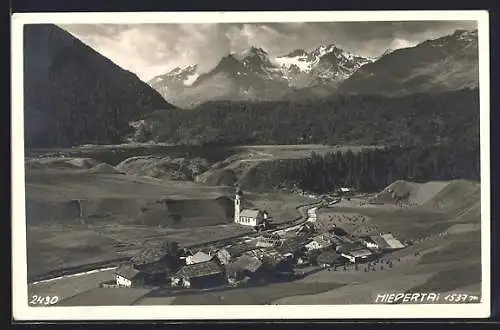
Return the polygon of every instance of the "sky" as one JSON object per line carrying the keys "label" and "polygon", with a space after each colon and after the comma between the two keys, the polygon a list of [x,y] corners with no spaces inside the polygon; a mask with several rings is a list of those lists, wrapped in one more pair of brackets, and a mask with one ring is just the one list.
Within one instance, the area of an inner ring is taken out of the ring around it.
{"label": "sky", "polygon": [[197,64],[200,73],[206,72],[213,68],[222,57],[233,52],[238,53],[252,46],[261,47],[273,56],[284,55],[296,49],[310,50],[322,45],[334,44],[338,47],[364,57],[375,57],[381,55],[385,50],[411,47],[423,41],[447,35],[458,29],[477,29],[476,21],[427,21],[413,22],[372,22],[278,23],[170,24],[77,24],[58,25],[123,68],[135,73],[141,79],[146,81],[171,70],[178,66]]}

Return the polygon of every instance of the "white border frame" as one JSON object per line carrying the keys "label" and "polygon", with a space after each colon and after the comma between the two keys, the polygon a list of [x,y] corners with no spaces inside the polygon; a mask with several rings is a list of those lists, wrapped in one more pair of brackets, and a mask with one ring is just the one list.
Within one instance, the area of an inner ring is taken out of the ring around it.
{"label": "white border frame", "polygon": [[[40,320],[148,320],[251,319],[327,319],[446,318],[482,318],[490,316],[490,156],[489,97],[490,93],[489,62],[489,16],[487,11],[399,11],[303,12],[284,12],[179,12],[109,13],[17,13],[12,16],[12,120],[12,258],[13,318],[17,321]],[[480,97],[481,210],[482,239],[481,243],[482,269],[482,303],[474,304],[386,305],[299,305],[223,306],[129,306],[109,307],[105,306],[85,307],[28,307],[25,206],[23,102],[23,25],[41,23],[67,24],[82,23],[96,24],[101,23],[196,23],[265,22],[330,22],[383,21],[430,21],[477,20],[479,43]]]}

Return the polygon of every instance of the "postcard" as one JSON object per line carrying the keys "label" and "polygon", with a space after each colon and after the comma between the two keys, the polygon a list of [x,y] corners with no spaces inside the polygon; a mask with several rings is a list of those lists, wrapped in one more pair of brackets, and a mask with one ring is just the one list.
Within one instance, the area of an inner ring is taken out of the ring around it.
{"label": "postcard", "polygon": [[12,198],[13,316],[15,320],[97,320],[308,319],[481,318],[490,316],[489,25],[487,11],[450,11],[302,12],[17,13],[12,18]]}

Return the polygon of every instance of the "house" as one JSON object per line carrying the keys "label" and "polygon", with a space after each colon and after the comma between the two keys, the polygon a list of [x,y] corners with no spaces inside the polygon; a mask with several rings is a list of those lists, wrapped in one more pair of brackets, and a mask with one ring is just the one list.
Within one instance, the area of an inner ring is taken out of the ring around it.
{"label": "house", "polygon": [[213,260],[187,265],[183,267],[175,274],[171,278],[171,282],[173,286],[178,286],[188,288],[194,287],[201,288],[221,285],[227,282],[225,277],[223,268],[214,260]]}
{"label": "house", "polygon": [[360,250],[355,250],[347,252],[343,252],[340,254],[351,262],[354,263],[364,262],[370,260],[370,259],[373,255],[373,254],[370,250],[366,249],[358,249]]}
{"label": "house", "polygon": [[165,282],[171,272],[175,272],[180,267],[181,261],[177,255],[169,255],[165,249],[159,246],[148,247],[140,251],[138,254],[131,258],[131,262],[134,268],[140,271],[144,276],[144,281],[151,284],[160,283]]}
{"label": "house", "polygon": [[341,255],[333,251],[325,251],[318,256],[317,259],[318,264],[322,266],[323,267],[329,267],[335,265],[339,265],[345,263],[345,258]]}
{"label": "house", "polygon": [[330,237],[328,235],[322,234],[314,237],[313,237],[311,242],[305,245],[305,247],[308,251],[313,250],[324,249],[333,245],[334,244]]}
{"label": "house", "polygon": [[242,194],[241,190],[237,189],[235,196],[234,203],[234,222],[242,225],[249,226],[257,227],[263,225],[268,219],[268,213],[265,211],[254,209],[241,209],[242,198],[243,194]]}
{"label": "house", "polygon": [[297,236],[292,236],[282,241],[280,245],[276,247],[276,250],[283,254],[291,253],[295,256],[299,256],[303,254],[304,254],[307,249],[306,250],[305,246],[312,241],[307,237]]}
{"label": "house", "polygon": [[340,187],[338,190],[338,194],[342,196],[352,196],[354,191],[353,190],[352,188],[346,187]]}
{"label": "house", "polygon": [[337,246],[336,249],[337,252],[343,253],[347,253],[353,251],[365,249],[365,246],[361,244],[352,242],[354,243],[342,243],[342,244]]}
{"label": "house", "polygon": [[116,285],[123,287],[130,287],[140,285],[144,283],[144,274],[139,271],[131,266],[122,266],[116,271],[115,275],[116,281]]}
{"label": "house", "polygon": [[389,248],[391,248],[390,247],[381,235],[371,235],[371,236],[363,237],[362,239],[363,245],[370,249],[379,250],[385,250]]}
{"label": "house", "polygon": [[403,244],[398,240],[390,233],[386,234],[383,234],[381,235],[382,237],[388,245],[389,245],[390,249],[400,249],[405,247],[405,245]]}
{"label": "house", "polygon": [[370,249],[379,249],[379,243],[378,243],[371,237],[367,236],[365,237],[361,237],[362,244],[367,248]]}
{"label": "house", "polygon": [[242,255],[244,253],[251,250],[260,249],[254,243],[250,242],[244,242],[238,244],[232,245],[224,248],[231,259],[235,258]]}
{"label": "house", "polygon": [[186,263],[187,265],[199,263],[209,261],[214,257],[201,251],[198,251],[198,252],[191,256],[187,256],[186,259]]}
{"label": "house", "polygon": [[222,248],[215,253],[215,255],[219,261],[222,265],[226,265],[230,263],[231,259],[231,254],[224,248]]}
{"label": "house", "polygon": [[251,277],[262,267],[262,262],[256,257],[251,256],[247,255],[243,255],[238,258],[233,262],[229,263],[226,267],[226,273],[228,277],[228,281],[233,283],[246,277]]}
{"label": "house", "polygon": [[289,253],[288,254],[284,254],[279,251],[275,248],[259,248],[261,249],[256,249],[245,252],[244,255],[254,257],[260,260],[264,264],[269,267],[273,268],[277,265],[283,261],[288,261],[294,255]]}

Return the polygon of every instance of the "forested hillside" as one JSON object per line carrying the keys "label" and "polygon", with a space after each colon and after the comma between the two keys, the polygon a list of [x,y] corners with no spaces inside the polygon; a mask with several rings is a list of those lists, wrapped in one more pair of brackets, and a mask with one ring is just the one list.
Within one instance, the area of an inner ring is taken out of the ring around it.
{"label": "forested hillside", "polygon": [[28,148],[43,147],[64,147],[88,143],[101,144],[120,143],[131,130],[128,122],[140,119],[147,114],[158,109],[170,109],[174,107],[168,103],[154,90],[132,73],[121,68],[77,39],[67,32],[52,24],[33,24],[24,26],[24,99],[25,143]]}
{"label": "forested hillside", "polygon": [[328,98],[297,102],[209,102],[189,111],[178,110],[166,112],[157,112],[147,117],[149,135],[158,141],[187,144],[209,144],[230,145],[253,144],[308,144],[313,143],[336,144],[391,145],[430,145],[461,141],[465,144],[479,144],[479,102],[477,90],[464,89],[459,91],[442,93],[437,95],[419,94],[396,98],[387,98],[380,96],[333,96]]}
{"label": "forested hillside", "polygon": [[264,162],[258,166],[254,167],[240,183],[244,187],[261,189],[278,188],[290,188],[295,186],[304,190],[322,193],[332,191],[340,186],[350,186],[364,192],[373,192],[378,191],[398,179],[403,179],[418,182],[424,182],[434,180],[446,180],[461,179],[480,180],[479,146],[466,146],[455,143],[446,147],[442,146],[438,147],[390,147],[382,149],[368,149],[356,154],[350,151],[344,152],[331,153],[324,155],[312,154],[310,158],[284,160]]}

